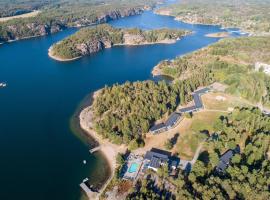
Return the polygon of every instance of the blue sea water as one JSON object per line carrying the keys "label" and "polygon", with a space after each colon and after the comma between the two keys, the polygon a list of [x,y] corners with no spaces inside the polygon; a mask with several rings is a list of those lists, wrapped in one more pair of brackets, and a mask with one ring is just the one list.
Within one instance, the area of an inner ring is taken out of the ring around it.
{"label": "blue sea water", "polygon": [[[54,43],[74,33],[77,29],[69,29],[54,35],[9,43],[0,46],[0,82],[7,82],[9,86],[0,89],[0,175],[1,179],[0,188],[0,199],[54,200],[59,199],[71,200],[80,198],[80,189],[78,185],[84,177],[90,177],[92,184],[101,183],[105,180],[109,172],[105,161],[100,154],[90,155],[88,151],[89,147],[86,143],[71,132],[70,125],[70,118],[82,100],[90,93],[107,85],[129,81],[134,81],[151,79],[151,70],[160,61],[166,59],[172,59],[177,56],[189,53],[218,41],[218,38],[206,38],[205,34],[222,31],[219,26],[193,25],[175,21],[172,17],[155,15],[152,11],[147,11],[141,15],[120,19],[109,24],[118,27],[136,27],[144,29],[154,29],[166,27],[171,28],[181,28],[191,30],[193,34],[185,37],[176,43],[168,45],[163,44],[133,47],[115,47],[78,60],[66,63],[58,62],[48,57],[48,48]],[[82,160],[87,160],[87,165],[82,164]]]}

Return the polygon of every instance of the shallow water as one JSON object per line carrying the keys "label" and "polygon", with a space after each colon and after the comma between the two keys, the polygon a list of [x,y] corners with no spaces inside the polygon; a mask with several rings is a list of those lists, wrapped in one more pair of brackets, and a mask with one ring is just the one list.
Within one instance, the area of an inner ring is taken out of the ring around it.
{"label": "shallow water", "polygon": [[[153,29],[166,27],[173,28],[182,28],[194,31],[192,35],[186,37],[174,44],[167,45],[163,44],[133,47],[115,47],[81,59],[73,62],[63,63],[50,59],[47,54],[48,48],[54,43],[75,32],[77,29],[70,29],[54,35],[5,44],[0,46],[0,81],[8,82],[8,87],[0,89],[0,175],[1,179],[0,194],[0,199],[80,199],[80,189],[78,185],[84,177],[90,177],[91,183],[98,183],[105,179],[108,174],[106,163],[100,155],[90,155],[88,151],[88,145],[70,131],[70,119],[80,102],[88,94],[107,85],[129,81],[145,80],[151,78],[151,69],[163,59],[171,59],[178,55],[182,55],[216,42],[218,38],[205,38],[204,34],[222,31],[216,26],[191,25],[175,21],[172,17],[155,15],[150,10],[141,15],[126,18],[111,22],[114,27],[136,27],[146,29]],[[87,164],[83,166],[83,160],[87,160]]]}

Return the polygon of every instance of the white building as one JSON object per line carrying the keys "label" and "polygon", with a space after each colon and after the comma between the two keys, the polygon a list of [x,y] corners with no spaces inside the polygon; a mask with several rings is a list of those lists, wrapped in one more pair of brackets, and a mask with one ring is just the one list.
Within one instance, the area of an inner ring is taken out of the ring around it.
{"label": "white building", "polygon": [[268,64],[263,63],[259,62],[256,62],[255,65],[255,71],[259,71],[262,70],[265,74],[270,75],[270,65]]}

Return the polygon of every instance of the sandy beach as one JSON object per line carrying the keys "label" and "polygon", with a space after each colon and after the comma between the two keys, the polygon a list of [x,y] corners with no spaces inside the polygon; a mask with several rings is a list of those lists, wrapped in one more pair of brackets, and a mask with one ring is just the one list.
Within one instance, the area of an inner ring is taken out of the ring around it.
{"label": "sandy beach", "polygon": [[204,35],[207,37],[214,38],[223,38],[231,36],[230,35],[230,33],[226,32],[219,32],[217,33],[212,33]]}
{"label": "sandy beach", "polygon": [[[93,119],[92,109],[92,105],[90,105],[82,110],[79,117],[80,121],[80,125],[83,130],[91,137],[96,140],[99,144],[100,149],[99,150],[105,157],[107,160],[110,166],[112,173],[108,180],[106,182],[100,190],[95,199],[99,199],[99,195],[103,193],[107,186],[110,182],[114,175],[114,174],[116,167],[116,156],[120,153],[125,153],[127,149],[125,145],[116,145],[111,143],[108,139],[104,139],[98,134],[93,130],[92,117]],[[101,90],[97,91],[93,94],[93,100],[96,98],[100,91]]]}

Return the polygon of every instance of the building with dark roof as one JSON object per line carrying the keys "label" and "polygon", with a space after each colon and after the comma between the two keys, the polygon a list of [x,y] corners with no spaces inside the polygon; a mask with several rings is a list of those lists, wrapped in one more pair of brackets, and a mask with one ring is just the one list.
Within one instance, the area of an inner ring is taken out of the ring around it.
{"label": "building with dark roof", "polygon": [[203,108],[203,104],[201,98],[201,96],[196,93],[195,93],[191,96],[193,96],[194,103],[197,110],[202,109]]}
{"label": "building with dark roof", "polygon": [[200,89],[194,92],[200,95],[204,94],[210,91],[210,88],[207,87]]}
{"label": "building with dark roof", "polygon": [[188,107],[179,109],[179,112],[184,113],[188,113],[193,112],[197,110],[196,107],[197,106],[192,106]]}
{"label": "building with dark roof", "polygon": [[197,111],[203,108],[203,104],[201,99],[201,95],[202,95],[210,91],[210,89],[206,87],[196,91],[192,94],[194,103],[194,106],[192,106],[180,109],[179,112],[184,113],[188,113]]}
{"label": "building with dark roof", "polygon": [[157,124],[150,128],[150,132],[154,134],[157,134],[162,132],[167,131],[167,127],[166,124],[162,123],[158,124]]}
{"label": "building with dark roof", "polygon": [[216,170],[220,173],[224,173],[226,169],[229,165],[232,158],[235,154],[239,154],[240,152],[240,148],[238,145],[234,150],[230,149],[223,154],[220,158],[219,160],[219,164],[217,165]]}
{"label": "building with dark roof", "polygon": [[177,112],[172,113],[165,123],[161,123],[153,126],[153,127],[150,128],[150,132],[154,134],[157,134],[165,131],[176,126],[179,121],[180,123],[181,117],[181,113],[188,113],[197,111],[203,108],[203,104],[200,96],[206,93],[211,90],[208,88],[202,88],[202,89],[195,91],[192,95],[194,100],[194,104],[196,105],[188,107],[179,109],[179,113]]}
{"label": "building with dark roof", "polygon": [[193,96],[194,102],[196,109],[198,109],[198,110],[203,108],[203,104],[202,102],[201,95],[205,94],[205,93],[209,92],[210,89],[206,87],[207,88],[203,88],[194,92],[192,96]]}
{"label": "building with dark roof", "polygon": [[151,170],[157,171],[161,166],[167,164],[171,155],[171,153],[166,151],[161,150],[153,148],[151,151],[147,151],[147,152],[144,158],[147,163],[148,169],[153,169]]}
{"label": "building with dark roof", "polygon": [[173,112],[167,120],[166,123],[165,123],[168,129],[172,128],[179,123],[181,118],[181,114],[179,113],[174,112],[174,114]]}

